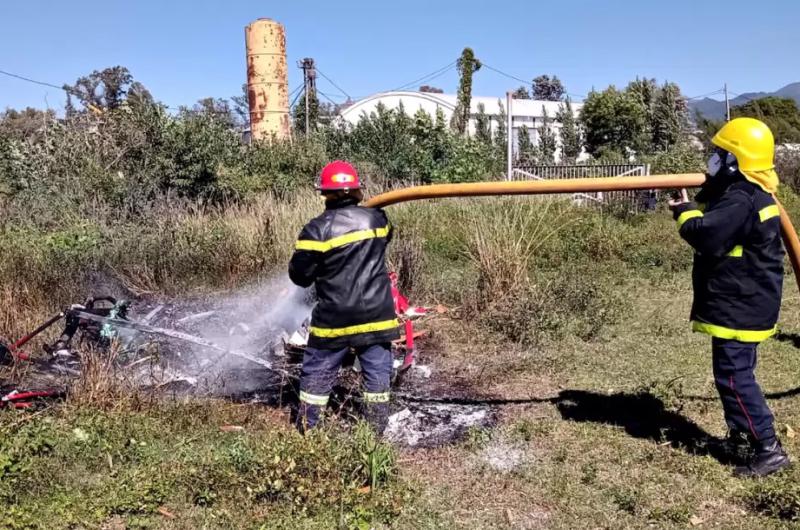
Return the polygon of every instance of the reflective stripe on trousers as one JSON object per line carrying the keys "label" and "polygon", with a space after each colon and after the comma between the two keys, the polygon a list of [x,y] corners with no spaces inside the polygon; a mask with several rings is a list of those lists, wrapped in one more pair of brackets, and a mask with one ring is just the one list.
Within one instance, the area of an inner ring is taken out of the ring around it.
{"label": "reflective stripe on trousers", "polygon": [[[340,368],[350,349],[346,348],[339,350],[320,350],[306,347],[300,381],[301,401],[297,416],[297,425],[302,431],[312,428],[318,423],[323,409],[322,400],[323,395],[327,405],[327,397],[331,392]],[[365,416],[376,430],[382,431],[388,417],[388,405],[392,363],[391,345],[387,343],[355,348],[361,366],[364,388]],[[313,403],[318,398],[320,404]]]}
{"label": "reflective stripe on trousers", "polygon": [[339,328],[321,328],[313,326],[308,327],[310,334],[316,337],[325,338],[333,338],[388,330],[399,327],[399,322],[397,318],[388,320],[355,325]]}

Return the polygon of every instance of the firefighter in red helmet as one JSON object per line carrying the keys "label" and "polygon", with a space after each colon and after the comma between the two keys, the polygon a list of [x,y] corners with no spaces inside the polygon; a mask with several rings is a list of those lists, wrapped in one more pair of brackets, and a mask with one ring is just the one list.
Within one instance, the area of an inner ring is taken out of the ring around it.
{"label": "firefighter in red helmet", "polygon": [[318,188],[325,199],[325,211],[302,228],[289,267],[291,281],[302,287],[315,286],[318,301],[312,313],[308,345],[304,356],[300,384],[299,404],[296,416],[298,429],[304,431],[315,426],[327,404],[338,370],[351,349],[359,357],[364,380],[363,409],[366,418],[379,434],[384,430],[388,417],[389,388],[392,368],[391,342],[400,336],[385,259],[386,249],[393,231],[383,210],[358,206],[363,199],[359,177],[355,169],[347,162],[335,161],[325,166],[321,172]]}

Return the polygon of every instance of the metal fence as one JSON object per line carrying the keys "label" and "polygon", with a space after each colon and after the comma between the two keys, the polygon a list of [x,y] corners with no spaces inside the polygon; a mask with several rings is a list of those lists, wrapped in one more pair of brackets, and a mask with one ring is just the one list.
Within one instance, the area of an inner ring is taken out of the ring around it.
{"label": "metal fence", "polygon": [[[514,168],[512,174],[512,180],[544,180],[636,176],[646,176],[650,174],[650,166],[645,164],[578,164],[576,165],[534,165],[522,166]],[[653,208],[658,197],[656,190],[632,191],[627,191],[576,193],[571,196],[577,204],[595,205],[599,206],[610,204],[618,205],[638,211]]]}

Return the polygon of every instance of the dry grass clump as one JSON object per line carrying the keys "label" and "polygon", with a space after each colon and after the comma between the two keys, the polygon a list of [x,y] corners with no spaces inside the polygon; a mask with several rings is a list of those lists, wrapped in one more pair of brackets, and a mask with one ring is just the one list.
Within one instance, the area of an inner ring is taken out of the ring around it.
{"label": "dry grass clump", "polygon": [[202,285],[208,288],[235,286],[260,275],[283,269],[302,225],[322,210],[321,201],[309,191],[296,193],[291,200],[283,200],[273,195],[262,195],[250,202],[209,208],[193,203],[162,204],[137,222],[117,222],[109,218],[76,220],[75,224],[47,230],[34,226],[0,225],[0,239],[5,250],[0,265],[0,330],[9,338],[20,336],[34,327],[45,315],[84,298],[88,294],[101,294],[97,290],[127,290],[134,294],[155,293],[176,293]]}
{"label": "dry grass clump", "polygon": [[71,406],[91,406],[105,410],[124,409],[136,409],[147,402],[152,403],[156,395],[140,391],[139,387],[122,366],[121,359],[124,350],[116,340],[107,348],[84,348],[80,353],[81,364],[80,375],[70,382],[68,389],[68,400]]}

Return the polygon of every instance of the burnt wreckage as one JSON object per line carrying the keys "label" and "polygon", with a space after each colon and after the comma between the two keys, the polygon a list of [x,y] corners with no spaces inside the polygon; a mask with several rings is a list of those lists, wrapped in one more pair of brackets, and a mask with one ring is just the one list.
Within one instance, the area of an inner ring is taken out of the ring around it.
{"label": "burnt wreckage", "polygon": [[[111,296],[91,297],[52,316],[27,335],[12,343],[0,343],[0,364],[11,365],[22,363],[33,365],[31,371],[54,373],[71,377],[79,376],[84,354],[90,352],[103,356],[128,372],[134,366],[140,370],[135,378],[142,387],[192,387],[194,391],[215,394],[258,391],[258,385],[275,385],[275,380],[294,380],[299,370],[307,340],[311,306],[308,292],[283,290],[277,298],[298,298],[303,311],[292,318],[261,318],[256,304],[242,319],[241,303],[224,304],[206,303],[174,304],[131,303]],[[397,276],[392,274],[392,292],[404,335],[393,346],[395,375],[401,374],[414,364],[416,349],[415,339],[424,334],[415,331],[412,321],[431,313],[427,308],[413,307],[397,288]],[[10,399],[16,395],[37,399],[64,395],[61,390],[33,390],[34,394],[0,383],[0,400],[0,404],[22,404],[22,398]],[[60,323],[63,328],[57,339],[42,346],[47,356],[32,356],[23,349],[28,343]],[[158,361],[161,379],[153,382],[142,371]],[[346,365],[347,370],[360,370],[354,355]]]}

